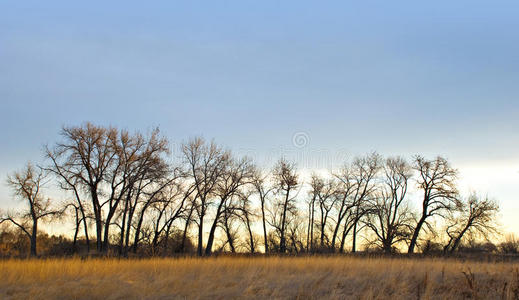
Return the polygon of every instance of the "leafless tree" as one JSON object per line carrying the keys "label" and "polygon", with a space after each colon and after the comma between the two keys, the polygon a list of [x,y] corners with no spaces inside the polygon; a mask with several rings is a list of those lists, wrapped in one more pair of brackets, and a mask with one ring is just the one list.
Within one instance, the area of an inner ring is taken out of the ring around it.
{"label": "leafless tree", "polygon": [[424,224],[429,226],[428,219],[434,216],[442,216],[447,212],[455,208],[459,205],[458,192],[455,183],[457,176],[457,170],[451,167],[447,160],[441,156],[433,160],[428,160],[420,156],[416,156],[413,168],[418,172],[418,176],[417,183],[419,188],[423,193],[422,208],[421,213],[413,232],[408,249],[408,253],[413,253],[418,239],[419,234]]}
{"label": "leafless tree", "polygon": [[[234,206],[227,203],[235,196],[236,196],[240,188],[251,181],[254,169],[249,159],[248,158],[244,158],[237,160],[230,158],[227,162],[223,169],[215,190],[216,205],[217,207],[213,223],[210,230],[205,252],[206,256],[211,254],[216,229],[222,215],[222,214],[226,216],[226,221],[233,212],[228,209],[234,209]],[[229,232],[228,227],[225,228],[227,233]],[[232,242],[230,246],[234,249]],[[226,226],[229,224],[225,223]]]}
{"label": "leafless tree", "polygon": [[268,186],[268,181],[265,179],[269,176],[262,174],[260,170],[256,169],[253,175],[252,182],[252,186],[253,184],[255,190],[258,195],[260,201],[261,215],[262,227],[263,231],[264,243],[264,252],[267,253],[269,252],[268,241],[268,237],[266,223],[267,223],[266,218],[266,208],[269,197],[269,195],[273,192],[274,188]]}
{"label": "leafless tree", "polygon": [[318,198],[318,194],[321,188],[321,180],[314,174],[311,181],[311,189],[308,193],[309,197],[307,205],[308,205],[308,221],[307,226],[306,249],[307,252],[314,252],[314,244],[315,238],[314,234],[315,222],[315,205]]}
{"label": "leafless tree", "polygon": [[467,234],[472,234],[476,233],[486,237],[491,233],[495,233],[497,230],[495,225],[496,215],[499,210],[499,207],[496,202],[491,200],[487,197],[483,198],[474,193],[472,193],[466,201],[459,203],[461,204],[458,210],[451,219],[451,223],[447,226],[446,231],[449,238],[448,242],[444,247],[444,252],[454,252],[458,247],[463,238]]}
{"label": "leafless tree", "polygon": [[[180,178],[176,175],[172,174],[170,177],[159,179],[152,179],[149,181],[140,181],[131,198],[126,202],[129,206],[124,208],[124,212],[127,210],[128,219],[125,232],[121,231],[121,236],[125,236],[125,244],[123,248],[123,255],[127,257],[127,253],[129,246],[129,240],[132,228],[134,228],[132,251],[136,254],[141,240],[143,238],[142,233],[146,230],[151,230],[148,228],[144,229],[143,227],[145,219],[149,214],[150,209],[156,202],[162,199],[158,196],[164,189],[177,182],[174,182]],[[134,215],[137,216],[135,220],[133,219]]]}
{"label": "leafless tree", "polygon": [[45,175],[42,169],[34,167],[31,163],[28,163],[23,170],[16,172],[7,176],[7,184],[12,190],[15,196],[26,204],[27,210],[19,215],[15,214],[8,214],[0,218],[0,224],[6,221],[10,222],[21,229],[27,236],[30,241],[30,255],[34,257],[37,256],[37,238],[39,221],[47,217],[61,213],[60,210],[52,208],[50,198],[45,198],[42,193],[42,189],[45,184]]}
{"label": "leafless tree", "polygon": [[255,218],[257,217],[252,207],[251,198],[254,192],[253,190],[248,190],[237,194],[239,200],[239,204],[236,208],[237,214],[243,222],[245,226],[248,236],[246,244],[248,249],[249,249],[250,253],[256,253],[256,248],[257,242],[253,230],[253,223]]}
{"label": "leafless tree", "polygon": [[[231,157],[230,152],[222,149],[213,142],[207,144],[203,138],[194,138],[182,146],[182,152],[185,160],[188,166],[188,172],[194,183],[196,190],[196,196],[193,203],[197,215],[198,233],[198,241],[197,252],[200,257],[203,253],[203,227],[205,219],[219,183],[228,164]],[[212,245],[212,240],[211,245],[205,249],[210,253]]]}
{"label": "leafless tree", "polygon": [[[158,130],[154,130],[148,138],[138,133],[131,135],[126,131],[122,130],[112,141],[113,147],[115,152],[114,165],[107,173],[107,180],[109,183],[109,196],[107,200],[101,204],[101,209],[105,204],[108,207],[105,221],[103,247],[105,251],[108,249],[109,239],[109,231],[112,220],[116,214],[120,203],[124,201],[123,219],[127,216],[129,206],[127,202],[130,202],[136,186],[144,180],[148,179],[148,182],[164,178],[169,173],[169,166],[164,160],[163,155],[169,153],[168,142],[165,138],[160,138]],[[122,233],[125,226],[121,226]]]}
{"label": "leafless tree", "polygon": [[165,250],[167,250],[168,240],[173,224],[180,219],[185,209],[186,203],[194,190],[194,186],[185,186],[180,182],[173,181],[169,184],[156,195],[156,200],[152,202],[150,216],[150,221],[152,222],[153,236],[151,245],[153,253],[157,253],[158,244],[162,236],[164,237]]}
{"label": "leafless tree", "polygon": [[336,203],[336,220],[334,228],[330,247],[334,252],[336,249],[336,243],[341,226],[345,227],[344,228],[340,249],[343,252],[345,236],[348,234],[353,214],[353,209],[356,204],[352,199],[357,189],[357,185],[355,181],[351,167],[349,164],[345,164],[338,173],[333,175],[338,181],[336,193],[337,200]]}
{"label": "leafless tree", "polygon": [[273,177],[277,195],[280,197],[276,203],[274,203],[275,210],[272,216],[272,221],[269,223],[277,229],[279,236],[279,249],[281,253],[285,253],[287,249],[286,238],[286,231],[290,218],[290,214],[295,215],[297,214],[297,209],[295,204],[297,193],[297,187],[299,186],[298,177],[294,164],[290,163],[284,159],[280,159],[273,170]]}
{"label": "leafless tree", "polygon": [[139,180],[150,175],[165,174],[168,168],[162,156],[169,151],[167,140],[159,136],[158,130],[153,131],[147,138],[139,133],[132,135],[124,130],[120,131],[116,128],[97,126],[89,123],[76,127],[64,127],[61,133],[63,140],[52,149],[47,149],[47,156],[51,159],[53,172],[65,182],[68,188],[73,190],[79,205],[81,201],[80,197],[82,193],[86,194],[90,199],[92,206],[96,229],[97,251],[107,251],[110,237],[109,230],[121,202],[130,199]]}
{"label": "leafless tree", "polygon": [[[313,233],[313,228],[315,224],[314,217],[314,210],[315,202],[317,202],[319,213],[319,221],[318,225],[319,233],[319,248],[321,252],[325,247],[325,240],[328,241],[328,236],[326,235],[327,223],[329,221],[330,213],[336,202],[338,200],[337,195],[337,183],[332,179],[325,179],[313,173],[310,185],[311,189],[309,192],[311,196],[311,199],[309,203],[309,229],[307,233],[310,237],[310,250],[314,252],[314,247],[313,242],[314,238]],[[307,242],[308,244],[308,237]]]}
{"label": "leafless tree", "polygon": [[365,223],[373,232],[376,238],[376,242],[384,252],[389,253],[393,252],[394,245],[400,242],[408,240],[412,232],[411,223],[413,217],[405,201],[408,188],[408,183],[412,175],[412,170],[410,165],[401,157],[387,158],[384,165],[384,182],[372,200],[370,212]]}
{"label": "leafless tree", "polygon": [[[74,201],[68,204],[69,207],[73,207],[75,211],[77,221],[81,220],[83,227],[88,253],[90,249],[89,226],[87,221],[89,216],[90,210],[88,209],[88,205],[83,196],[84,187],[81,183],[81,179],[69,163],[63,165],[58,162],[60,154],[57,150],[53,151],[46,147],[45,149],[46,157],[51,161],[51,165],[45,169],[48,173],[55,175],[58,180],[58,185],[61,190],[72,192],[74,197]],[[76,223],[76,228],[75,239],[77,236],[80,224]]]}
{"label": "leafless tree", "polygon": [[359,230],[359,225],[361,220],[369,211],[369,200],[376,188],[375,179],[381,167],[381,156],[374,152],[365,156],[354,159],[351,169],[354,185],[354,191],[352,194],[352,198],[353,208],[351,216],[351,226],[347,226],[348,222],[344,227],[343,236],[341,242],[341,253],[343,250],[344,242],[349,231],[352,230],[352,252],[356,252],[356,246],[357,234]]}

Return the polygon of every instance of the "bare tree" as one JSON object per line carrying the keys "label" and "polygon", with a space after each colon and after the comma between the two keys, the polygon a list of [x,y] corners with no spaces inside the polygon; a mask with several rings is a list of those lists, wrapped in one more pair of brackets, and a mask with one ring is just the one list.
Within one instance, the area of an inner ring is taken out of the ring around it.
{"label": "bare tree", "polygon": [[196,221],[198,225],[198,241],[197,252],[200,257],[203,253],[203,228],[205,217],[208,213],[209,205],[212,204],[212,198],[216,191],[217,186],[230,158],[230,152],[222,149],[213,142],[207,145],[203,138],[194,138],[186,144],[182,145],[182,151],[185,160],[188,165],[188,172],[194,183],[196,190],[196,196],[193,203],[198,218]]}
{"label": "bare tree", "polygon": [[417,181],[419,189],[423,191],[422,209],[421,214],[415,227],[413,233],[408,249],[408,253],[413,253],[418,239],[419,234],[424,224],[429,226],[428,219],[434,216],[442,216],[447,212],[459,206],[458,193],[455,183],[457,176],[457,170],[451,167],[447,160],[441,156],[433,160],[428,160],[420,156],[416,156],[413,168],[418,172],[418,177]]}
{"label": "bare tree", "polygon": [[273,177],[277,194],[281,198],[274,204],[275,208],[271,224],[278,230],[280,242],[279,247],[280,252],[283,253],[287,251],[286,236],[286,231],[290,218],[290,214],[297,214],[297,209],[295,204],[297,195],[293,195],[299,185],[298,178],[294,164],[288,162],[284,159],[280,159],[275,167],[273,171]]}
{"label": "bare tree", "polygon": [[325,240],[328,241],[328,238],[326,234],[327,223],[329,219],[331,211],[337,201],[336,192],[337,194],[336,182],[332,179],[327,180],[313,173],[310,185],[311,189],[309,193],[311,194],[311,199],[309,205],[310,210],[309,223],[309,229],[307,233],[310,237],[310,250],[314,251],[313,239],[314,241],[313,232],[313,228],[315,223],[314,218],[314,203],[317,201],[320,216],[318,225],[319,233],[319,250],[322,251],[325,247]]}
{"label": "bare tree", "polygon": [[459,208],[459,213],[451,218],[451,224],[447,226],[446,232],[449,238],[448,242],[444,247],[444,252],[454,252],[458,247],[464,236],[469,233],[473,234],[474,233],[480,234],[486,238],[489,233],[493,233],[497,232],[495,224],[496,215],[499,210],[499,207],[496,202],[491,200],[487,197],[483,198],[474,193],[472,193],[466,201],[462,202]]}
{"label": "bare tree", "polygon": [[250,198],[254,191],[245,191],[238,194],[239,200],[239,204],[237,208],[238,215],[241,219],[245,225],[247,232],[248,236],[247,241],[247,247],[251,253],[256,253],[256,246],[257,242],[252,228],[254,219],[257,217],[255,213],[252,208],[251,200]]}
{"label": "bare tree", "polygon": [[356,203],[353,201],[352,197],[357,189],[357,185],[354,179],[353,173],[350,165],[346,164],[341,169],[339,173],[333,175],[338,181],[336,195],[337,199],[336,204],[336,220],[334,228],[330,247],[334,252],[336,249],[336,243],[341,225],[345,228],[343,232],[340,249],[343,252],[345,236],[348,234],[352,218],[350,217],[353,215],[352,210],[355,206]]}
{"label": "bare tree", "polygon": [[[135,254],[137,252],[140,241],[144,237],[140,235],[146,230],[149,230],[149,228],[144,229],[143,226],[146,216],[149,215],[149,210],[154,203],[160,200],[159,194],[166,188],[175,182],[179,177],[173,173],[171,177],[147,181],[140,181],[131,198],[128,202],[128,220],[126,224],[125,245],[123,249],[123,255],[126,257],[129,246],[130,229],[134,226],[134,232],[132,250]],[[135,214],[137,218],[133,220]],[[121,232],[121,237],[125,233]]]}
{"label": "bare tree", "polygon": [[[47,149],[47,156],[52,160],[53,165],[50,169],[64,181],[69,189],[73,189],[79,205],[81,201],[80,197],[82,193],[86,194],[90,199],[92,206],[96,229],[97,251],[107,251],[109,243],[109,230],[121,202],[125,202],[132,197],[134,188],[139,180],[150,175],[165,174],[168,168],[162,156],[169,151],[167,140],[159,136],[159,132],[155,129],[147,138],[138,133],[133,135],[112,127],[107,128],[87,123],[81,126],[63,128],[62,135],[63,141],[57,144],[52,150]],[[124,210],[124,215],[128,211]]]}
{"label": "bare tree", "polygon": [[264,243],[264,252],[267,253],[269,252],[268,241],[267,229],[266,224],[266,207],[269,195],[275,189],[272,187],[268,187],[266,179],[268,175],[263,175],[259,169],[256,169],[255,173],[253,174],[252,183],[258,195],[260,202],[262,226],[263,231]]}
{"label": "bare tree", "polygon": [[41,191],[45,183],[45,175],[42,169],[34,167],[31,163],[28,163],[23,170],[16,172],[7,176],[7,184],[12,190],[15,196],[27,204],[27,211],[18,216],[9,213],[0,219],[0,224],[7,220],[18,227],[26,234],[30,241],[30,255],[34,257],[37,256],[37,237],[39,221],[43,219],[60,213],[60,211],[51,207],[51,199],[45,198]]}
{"label": "bare tree", "polygon": [[314,244],[315,238],[314,234],[315,222],[315,205],[318,198],[318,195],[322,187],[322,183],[320,179],[316,175],[312,175],[312,179],[310,185],[312,190],[308,191],[309,197],[307,205],[308,205],[308,221],[307,226],[306,249],[307,252],[314,252]]}
{"label": "bare tree", "polygon": [[351,167],[354,184],[354,191],[352,196],[353,210],[351,217],[351,227],[347,226],[344,227],[344,231],[341,243],[341,252],[343,251],[344,241],[349,230],[352,230],[352,252],[356,252],[356,240],[360,222],[363,217],[369,212],[369,200],[376,188],[374,180],[376,177],[381,167],[381,156],[374,152],[365,156],[354,159]]}
{"label": "bare tree", "polygon": [[[73,193],[74,201],[67,206],[75,208],[76,221],[80,220],[83,224],[84,233],[88,252],[90,251],[90,240],[88,231],[89,227],[87,221],[89,214],[88,205],[83,198],[83,187],[81,183],[81,179],[75,171],[71,164],[61,164],[57,161],[62,154],[57,151],[53,151],[46,147],[45,150],[47,158],[51,161],[51,165],[44,169],[48,172],[55,175],[58,180],[58,186],[64,191],[69,191]],[[76,229],[75,238],[77,237],[79,226],[76,222]],[[80,216],[77,214],[80,213]]]}
{"label": "bare tree", "polygon": [[410,165],[401,157],[387,158],[384,165],[384,172],[385,176],[383,185],[377,193],[372,201],[370,213],[365,223],[374,233],[378,244],[384,252],[389,253],[393,252],[393,246],[398,243],[409,239],[412,231],[411,225],[412,219],[412,215],[405,201],[408,188],[408,182],[412,175],[412,170]]}
{"label": "bare tree", "polygon": [[[217,207],[213,223],[210,230],[205,253],[207,255],[211,255],[212,247],[214,241],[215,233],[217,226],[223,213],[228,218],[232,212],[227,210],[234,207],[228,203],[238,192],[239,188],[250,182],[254,171],[252,164],[248,158],[244,158],[237,160],[230,158],[227,163],[223,168],[220,178],[218,181],[215,191],[215,195]],[[225,227],[228,233],[228,227]],[[230,246],[234,246],[231,243]]]}
{"label": "bare tree", "polygon": [[182,185],[182,182],[171,182],[156,195],[156,200],[152,202],[150,219],[153,225],[153,236],[151,245],[153,253],[157,253],[157,248],[162,235],[165,242],[164,250],[166,250],[171,229],[175,221],[179,220],[184,212],[187,200],[194,191],[194,186],[186,186]]}

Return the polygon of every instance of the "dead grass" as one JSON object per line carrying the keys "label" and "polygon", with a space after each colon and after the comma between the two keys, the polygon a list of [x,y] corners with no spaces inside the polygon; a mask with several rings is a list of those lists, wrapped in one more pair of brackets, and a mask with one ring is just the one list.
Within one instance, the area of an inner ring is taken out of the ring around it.
{"label": "dead grass", "polygon": [[267,298],[290,299],[343,299],[347,298],[360,299],[451,299],[455,298],[492,299],[519,299],[519,263],[507,263],[466,262],[440,259],[406,259],[335,257],[256,258],[234,257],[199,259],[194,258],[129,260],[103,259],[82,260],[77,259],[21,260],[0,260],[0,299],[235,299],[263,299]]}

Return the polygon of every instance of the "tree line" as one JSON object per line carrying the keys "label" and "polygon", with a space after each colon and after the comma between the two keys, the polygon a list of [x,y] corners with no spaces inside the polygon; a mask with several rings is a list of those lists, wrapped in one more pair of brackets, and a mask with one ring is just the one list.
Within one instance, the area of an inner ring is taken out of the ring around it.
{"label": "tree line", "polygon": [[[457,188],[458,171],[443,157],[428,158],[418,155],[408,159],[398,156],[384,158],[376,153],[369,153],[344,163],[341,168],[328,174],[314,174],[304,183],[295,164],[281,157],[270,171],[256,166],[250,158],[239,156],[212,141],[197,136],[180,145],[181,160],[174,162],[171,158],[170,142],[156,129],[147,134],[86,123],[79,126],[63,127],[59,141],[45,147],[43,162],[38,165],[28,164],[22,169],[8,175],[7,182],[15,197],[25,204],[25,210],[3,212],[0,221],[18,228],[30,242],[30,255],[36,256],[40,222],[65,222],[74,228],[70,235],[74,251],[79,252],[79,244],[84,245],[86,252],[127,256],[132,254],[163,255],[193,252],[200,256],[209,255],[216,251],[260,253],[337,253],[358,251],[360,237],[365,247],[388,253],[426,251],[433,244],[446,254],[457,251],[466,239],[488,238],[497,233],[496,219],[499,207],[492,199],[473,193],[462,195]],[[58,188],[67,200],[54,200],[44,195],[43,188]],[[418,207],[411,206],[409,195],[412,188],[421,196]]]}

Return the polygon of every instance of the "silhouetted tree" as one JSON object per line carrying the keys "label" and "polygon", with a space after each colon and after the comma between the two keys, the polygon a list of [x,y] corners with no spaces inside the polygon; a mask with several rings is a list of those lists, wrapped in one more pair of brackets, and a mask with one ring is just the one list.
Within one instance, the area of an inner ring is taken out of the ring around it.
{"label": "silhouetted tree", "polygon": [[270,223],[278,232],[280,241],[279,244],[279,251],[282,253],[286,252],[287,248],[286,239],[286,230],[288,226],[291,214],[297,214],[297,209],[295,204],[296,200],[296,190],[299,185],[298,178],[294,164],[288,162],[284,159],[280,159],[273,170],[273,179],[277,195],[280,197],[274,205],[274,210],[272,215],[272,219]]}
{"label": "silhouetted tree", "polygon": [[10,222],[22,230],[26,234],[30,241],[30,256],[37,256],[37,238],[39,221],[43,219],[60,213],[60,211],[51,207],[51,202],[50,198],[45,198],[42,193],[42,189],[45,183],[45,175],[42,169],[34,167],[30,162],[21,170],[7,176],[7,184],[14,193],[15,196],[26,204],[26,211],[20,214],[8,214],[0,219],[0,224],[6,221]]}
{"label": "silhouetted tree", "polygon": [[268,187],[266,179],[268,175],[263,175],[259,169],[256,169],[253,175],[252,182],[255,190],[258,195],[260,201],[261,217],[263,233],[264,241],[264,249],[265,253],[269,253],[267,229],[266,224],[267,223],[266,216],[266,208],[269,195],[275,189],[272,187]]}
{"label": "silhouetted tree", "polygon": [[352,252],[356,252],[356,240],[360,221],[369,211],[369,200],[376,188],[375,179],[381,167],[381,156],[374,152],[365,156],[354,159],[351,167],[354,184],[354,191],[352,196],[353,208],[351,223],[352,228],[345,227],[343,237],[341,243],[341,252],[343,251],[344,241],[349,230],[352,230]]}
{"label": "silhouetted tree", "polygon": [[455,216],[452,217],[451,224],[447,226],[446,232],[449,238],[448,242],[444,247],[444,252],[454,252],[459,246],[464,236],[469,233],[473,234],[476,233],[486,237],[490,233],[495,233],[496,231],[495,223],[496,215],[499,209],[497,203],[487,198],[482,198],[473,192],[466,201],[460,203],[459,209],[459,213],[455,213]]}
{"label": "silhouetted tree", "polygon": [[395,157],[386,159],[383,169],[385,175],[383,184],[375,194],[371,202],[370,212],[365,223],[374,233],[378,244],[383,251],[387,253],[392,253],[394,245],[400,242],[408,240],[411,234],[412,230],[411,224],[412,220],[412,215],[405,201],[407,193],[409,180],[412,175],[411,167],[402,157]]}
{"label": "silhouetted tree", "polygon": [[437,216],[442,216],[447,212],[459,206],[458,193],[455,183],[457,176],[457,170],[452,168],[445,158],[439,157],[433,160],[428,160],[420,156],[416,156],[413,168],[418,171],[417,180],[418,187],[422,190],[423,196],[421,213],[414,229],[413,234],[408,249],[408,253],[413,253],[418,239],[419,234],[424,224],[429,225],[427,221],[430,217]]}
{"label": "silhouetted tree", "polygon": [[[193,181],[196,189],[196,196],[193,203],[197,215],[198,233],[198,241],[197,252],[200,257],[203,253],[203,228],[206,215],[211,204],[219,183],[224,173],[231,158],[230,152],[222,149],[213,142],[207,144],[203,138],[194,138],[182,146],[182,151],[186,164],[187,162],[189,175]],[[211,245],[205,249],[210,253],[212,245],[212,240]]]}

